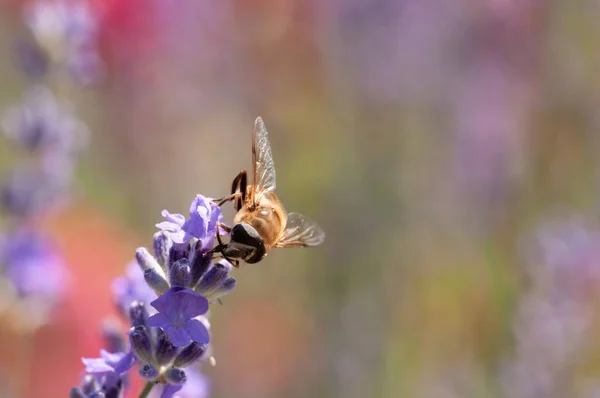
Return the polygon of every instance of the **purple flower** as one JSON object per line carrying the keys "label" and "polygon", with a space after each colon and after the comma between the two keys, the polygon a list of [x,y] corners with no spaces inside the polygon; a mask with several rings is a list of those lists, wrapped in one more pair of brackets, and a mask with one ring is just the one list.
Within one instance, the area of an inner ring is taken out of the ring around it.
{"label": "purple flower", "polygon": [[3,209],[15,216],[25,218],[32,217],[56,205],[61,197],[63,189],[57,182],[39,170],[29,167],[16,167],[2,182],[0,186],[0,203]]}
{"label": "purple flower", "polygon": [[210,339],[207,328],[200,320],[193,318],[205,314],[208,310],[208,300],[199,294],[191,290],[178,287],[172,287],[167,292],[150,304],[159,312],[148,319],[148,326],[161,327],[167,334],[172,344],[177,347],[184,347],[192,341],[204,344],[208,343]]}
{"label": "purple flower", "polygon": [[24,40],[18,40],[13,47],[15,58],[21,70],[26,73],[27,76],[33,78],[39,78],[47,73],[49,65],[48,55],[35,43]]}
{"label": "purple flower", "polygon": [[60,294],[68,279],[68,273],[62,259],[49,240],[33,231],[21,231],[9,238],[6,238],[0,250],[0,261],[8,278],[22,296],[39,296],[44,299],[55,300]]}
{"label": "purple flower", "polygon": [[207,378],[203,375],[197,371],[197,367],[191,367],[186,369],[186,381],[185,383],[175,396],[177,398],[204,398],[208,397],[210,389],[210,384]]}
{"label": "purple flower", "polygon": [[516,354],[512,360],[506,360],[501,370],[502,384],[507,396],[529,398],[556,396],[575,396],[570,383],[563,375],[570,375],[582,362],[582,356],[593,338],[594,302],[600,277],[600,233],[583,218],[573,217],[566,220],[559,220],[545,224],[537,232],[537,243],[530,239],[526,240],[528,250],[532,252],[530,260],[527,265],[528,277],[527,289],[521,298],[514,323]]}
{"label": "purple flower", "polygon": [[100,374],[108,372],[113,372],[119,375],[126,373],[133,365],[136,359],[132,351],[126,353],[122,352],[114,353],[110,353],[104,350],[100,350],[100,358],[82,358],[82,362],[86,367],[86,372],[93,374]]}
{"label": "purple flower", "polygon": [[171,214],[166,210],[162,210],[161,215],[167,220],[156,224],[156,227],[162,230],[170,233],[170,236],[173,242],[180,244],[187,242],[189,240],[189,236],[186,240],[186,234],[183,228],[186,221],[184,216],[180,214]]}
{"label": "purple flower", "polygon": [[174,243],[180,244],[187,243],[192,237],[196,238],[202,242],[202,249],[207,250],[211,249],[213,244],[217,226],[217,222],[222,221],[222,216],[220,208],[209,199],[202,195],[198,194],[190,206],[190,217],[187,221],[184,216],[180,214],[171,214],[167,210],[163,210],[161,214],[165,217],[166,221],[156,224],[157,228],[169,232]]}
{"label": "purple flower", "polygon": [[98,14],[96,9],[86,2],[80,2],[56,0],[54,1],[40,1],[34,2],[26,9],[25,20],[39,44],[55,62],[65,65],[67,70],[75,80],[83,84],[89,83],[102,77],[103,67],[97,52]]}
{"label": "purple flower", "polygon": [[6,135],[31,150],[42,149],[54,149],[66,154],[73,154],[86,146],[89,133],[86,126],[81,122],[66,108],[62,106],[48,89],[42,86],[35,86],[27,91],[24,95],[21,105],[7,109],[2,116],[2,126]]}
{"label": "purple flower", "polygon": [[175,394],[183,388],[183,385],[176,385],[166,384],[163,388],[163,390],[160,396],[160,398],[170,398],[174,396],[174,394]]}
{"label": "purple flower", "polygon": [[144,274],[136,262],[130,262],[126,269],[126,275],[115,279],[112,283],[111,288],[117,304],[124,314],[128,312],[130,305],[133,301],[141,301],[147,304],[146,307],[150,311],[149,303],[157,298],[156,294],[147,284],[144,278]]}
{"label": "purple flower", "polygon": [[[113,397],[121,397],[124,384],[124,376],[134,364],[136,360],[133,352],[123,353],[125,352],[110,353],[102,349],[100,352],[101,358],[82,358],[82,361],[86,367],[86,372],[88,372],[83,381],[81,388],[72,388],[70,397],[90,397],[94,396]],[[97,393],[102,393],[102,395],[97,395]]]}
{"label": "purple flower", "polygon": [[[185,370],[185,376],[186,380],[183,385],[169,384],[165,384],[160,394],[160,398],[205,398],[209,396],[210,388],[210,384],[207,378],[199,372],[197,367],[190,367]],[[152,397],[158,397],[159,395],[154,393],[154,390],[151,394]]]}
{"label": "purple flower", "polygon": [[21,104],[8,109],[3,113],[1,122],[4,133],[16,142],[39,155],[39,160],[32,164],[28,163],[15,167],[2,186],[1,198],[2,204],[8,211],[22,217],[30,217],[59,203],[63,197],[73,177],[76,162],[75,155],[86,146],[89,135],[87,128],[67,109],[61,106],[51,92],[46,87],[36,86],[26,92]]}

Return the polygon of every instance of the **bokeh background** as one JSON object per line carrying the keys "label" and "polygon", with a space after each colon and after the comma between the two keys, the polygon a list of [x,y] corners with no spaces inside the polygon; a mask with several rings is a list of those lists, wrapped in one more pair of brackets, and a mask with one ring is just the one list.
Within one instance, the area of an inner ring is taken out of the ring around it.
{"label": "bokeh background", "polygon": [[[308,250],[274,250],[262,263],[237,269],[238,286],[211,315],[216,367],[204,369],[212,381],[212,397],[434,397],[595,397],[600,395],[600,352],[595,277],[600,274],[600,240],[595,236],[600,189],[600,45],[600,4],[594,1],[502,0],[379,0],[375,1],[211,0],[96,0],[100,17],[99,44],[104,79],[92,85],[66,88],[60,80],[43,81],[70,101],[91,132],[90,144],[80,162],[71,202],[39,222],[57,241],[73,276],[66,298],[52,322],[32,335],[4,328],[0,351],[0,397],[64,397],[82,373],[81,356],[95,356],[102,345],[99,326],[104,318],[114,313],[109,281],[123,273],[137,246],[149,246],[162,209],[185,214],[196,192],[215,197],[227,195],[232,178],[242,169],[250,169],[250,141],[254,117],[262,115],[269,131],[277,171],[279,195],[289,210],[299,211],[318,221],[328,235],[323,246]],[[22,19],[22,2],[6,0],[0,8],[0,107],[7,108],[19,101],[28,84],[13,57],[14,43],[31,35]],[[16,154],[7,140],[0,141],[2,171]],[[568,278],[575,280],[569,294],[557,293]],[[554,309],[565,300],[573,305],[562,312]],[[559,262],[560,277],[549,276]]]}

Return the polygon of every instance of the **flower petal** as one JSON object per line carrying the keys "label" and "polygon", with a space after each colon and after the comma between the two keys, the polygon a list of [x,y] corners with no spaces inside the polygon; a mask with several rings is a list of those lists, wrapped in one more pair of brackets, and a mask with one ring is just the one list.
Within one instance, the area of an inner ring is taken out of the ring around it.
{"label": "flower petal", "polygon": [[201,240],[206,238],[210,215],[211,203],[208,199],[201,195],[197,195],[190,207],[190,217],[181,228],[190,235]]}
{"label": "flower petal", "polygon": [[85,369],[87,373],[102,373],[106,372],[113,371],[113,367],[107,364],[105,360],[101,358],[81,358],[82,361],[86,368]]}
{"label": "flower petal", "polygon": [[209,209],[211,205],[211,201],[207,198],[202,195],[198,194],[197,194],[190,206],[190,215],[192,215],[196,213],[198,209],[198,208],[202,208]]}
{"label": "flower petal", "polygon": [[179,231],[181,226],[177,224],[168,221],[165,221],[155,224],[156,227],[161,230],[170,232],[174,232]]}
{"label": "flower petal", "polygon": [[196,319],[189,319],[185,324],[185,329],[190,338],[194,341],[200,343],[204,344],[208,344],[210,340],[210,336],[206,328],[203,323]]}
{"label": "flower petal", "polygon": [[204,398],[209,397],[210,387],[210,383],[207,377],[203,376],[198,372],[197,367],[186,368],[186,381],[181,392],[181,396],[187,397]]}
{"label": "flower petal", "polygon": [[172,295],[173,293],[172,289],[170,289],[156,299],[151,302],[150,305],[160,312],[164,313],[168,312],[171,306],[171,303],[173,299]]}
{"label": "flower petal", "polygon": [[180,226],[182,226],[183,225],[185,221],[185,217],[183,215],[176,213],[171,214],[166,210],[162,210],[161,215],[169,222],[174,223]]}
{"label": "flower petal", "polygon": [[209,232],[216,232],[216,223],[222,221],[223,217],[222,216],[220,207],[213,203],[211,203],[211,210],[209,226]]}
{"label": "flower petal", "polygon": [[124,356],[123,356],[121,360],[114,364],[113,369],[114,367],[114,372],[118,374],[119,375],[126,373],[134,364],[136,360],[136,358],[132,350],[131,350]]}
{"label": "flower petal", "polygon": [[178,319],[180,317],[186,320],[205,314],[208,310],[209,305],[207,299],[201,295],[189,289],[185,289],[176,293],[178,304],[177,310],[179,313]]}
{"label": "flower petal", "polygon": [[160,327],[164,329],[170,325],[169,320],[165,314],[161,313],[157,313],[149,317],[147,321],[147,325],[151,327]]}
{"label": "flower petal", "polygon": [[184,231],[180,230],[175,232],[171,232],[169,236],[173,242],[173,243],[178,244],[187,244],[191,237]]}
{"label": "flower petal", "polygon": [[175,347],[183,347],[189,344],[191,340],[186,330],[182,328],[174,327],[170,326],[165,330],[168,335],[171,342]]}
{"label": "flower petal", "polygon": [[165,385],[161,394],[160,398],[171,398],[177,392],[182,389],[183,385],[179,385],[177,386],[169,384],[165,384]]}
{"label": "flower petal", "polygon": [[119,361],[123,358],[125,354],[122,352],[111,353],[101,348],[100,352],[100,356],[105,362],[109,364],[111,363],[115,363]]}
{"label": "flower petal", "polygon": [[187,234],[192,236],[198,239],[205,239],[206,235],[207,224],[205,218],[196,214],[191,216],[191,218],[183,225],[182,230],[186,232]]}

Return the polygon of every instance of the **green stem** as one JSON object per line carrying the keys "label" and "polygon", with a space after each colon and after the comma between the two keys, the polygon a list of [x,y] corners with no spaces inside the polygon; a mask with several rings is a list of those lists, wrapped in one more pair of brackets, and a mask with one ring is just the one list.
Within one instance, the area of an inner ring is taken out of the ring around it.
{"label": "green stem", "polygon": [[154,386],[156,384],[153,382],[147,382],[143,390],[139,396],[139,398],[146,398]]}

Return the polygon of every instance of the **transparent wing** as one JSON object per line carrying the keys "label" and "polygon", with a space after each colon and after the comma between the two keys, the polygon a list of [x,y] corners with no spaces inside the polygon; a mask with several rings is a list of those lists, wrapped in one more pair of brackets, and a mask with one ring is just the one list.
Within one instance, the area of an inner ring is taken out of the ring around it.
{"label": "transparent wing", "polygon": [[324,241],[325,235],[324,231],[314,222],[301,214],[292,212],[288,214],[286,228],[275,247],[302,247],[315,246],[320,244]]}
{"label": "transparent wing", "polygon": [[258,117],[255,122],[252,149],[253,171],[253,185],[254,191],[258,193],[263,192],[270,192],[275,190],[276,186],[276,174],[270,144],[268,138],[268,133],[261,117]]}

